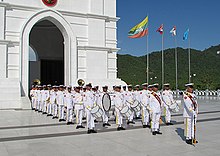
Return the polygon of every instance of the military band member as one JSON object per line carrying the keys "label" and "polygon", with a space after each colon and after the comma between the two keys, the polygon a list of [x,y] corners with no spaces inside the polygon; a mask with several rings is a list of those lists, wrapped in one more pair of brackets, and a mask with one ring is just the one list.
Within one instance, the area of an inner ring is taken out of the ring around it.
{"label": "military band member", "polygon": [[108,92],[108,86],[103,86],[102,89],[103,89],[101,93],[100,91],[98,95],[97,103],[102,110],[103,112],[102,118],[103,120],[103,127],[107,126],[111,126],[109,122],[108,121],[109,112],[105,112],[105,111],[102,104],[102,99],[105,93],[106,95]]}
{"label": "military band member", "polygon": [[51,97],[54,91],[54,87],[52,90],[52,87],[49,83],[49,85],[47,85],[49,93],[49,95],[46,101],[47,101],[47,116],[53,116],[52,113],[52,112],[53,108],[52,110],[53,107],[51,99]]}
{"label": "military band member", "polygon": [[[134,99],[134,94],[132,89],[132,85],[129,85],[127,86],[128,90],[124,95],[125,101],[129,108],[131,108],[131,105],[134,103],[135,97]],[[134,120],[133,122],[134,115],[134,111],[131,109],[132,113],[128,119],[127,124],[131,124],[129,123],[135,124]]]}
{"label": "military band member", "polygon": [[170,85],[171,84],[167,83],[165,84],[164,85],[164,89],[162,93],[162,98],[164,103],[164,107],[166,111],[166,125],[173,125],[171,122],[171,114],[170,105],[174,103],[173,94],[173,93],[170,89]]}
{"label": "military band member", "polygon": [[[135,100],[136,100],[140,103],[141,102],[140,93],[140,85],[136,85],[134,88],[134,96]],[[141,119],[140,115],[141,117],[141,111],[138,112],[135,112],[136,118],[137,119]]]}
{"label": "military band member", "polygon": [[58,107],[57,98],[58,86],[55,86],[53,87],[54,89],[53,93],[52,91],[50,97],[50,101],[52,105],[52,112],[53,118],[51,119],[58,119]]}
{"label": "military band member", "polygon": [[86,117],[87,121],[88,132],[87,130],[87,132],[88,134],[93,133],[97,133],[97,131],[93,129],[95,128],[94,118],[91,113],[92,108],[94,107],[95,98],[93,92],[91,90],[92,86],[91,84],[87,84],[86,87],[86,91],[84,97],[85,95],[84,104],[86,109],[84,110],[86,110],[87,118]]}
{"label": "military band member", "polygon": [[150,122],[149,118],[150,116],[149,112],[147,108],[148,103],[147,103],[149,95],[150,94],[147,88],[149,86],[147,85],[149,84],[146,83],[142,84],[142,89],[144,90],[140,91],[141,103],[142,111],[141,115],[142,113],[142,120],[143,128],[148,128],[146,127],[150,128]]}
{"label": "military band member", "polygon": [[118,126],[117,130],[120,131],[120,130],[124,130],[126,129],[122,127],[123,121],[123,117],[121,113],[120,112],[122,109],[124,105],[124,100],[123,96],[121,92],[121,86],[115,86],[115,93],[113,97],[113,101],[115,105],[116,117],[116,123]]}
{"label": "military band member", "polygon": [[152,86],[153,91],[150,95],[149,93],[149,97],[150,111],[152,114],[152,126],[151,124],[152,134],[154,135],[158,134],[162,134],[159,130],[159,123],[161,114],[161,110],[163,103],[160,93],[158,91],[159,84],[153,84],[153,88]]}
{"label": "military band member", "polygon": [[57,101],[59,113],[59,122],[63,121],[67,121],[65,119],[64,113],[65,111],[64,102],[64,97],[65,93],[64,90],[64,86],[62,85],[59,86],[59,91],[57,93]]}
{"label": "military band member", "polygon": [[73,109],[74,105],[73,100],[72,88],[73,87],[69,86],[68,85],[67,90],[64,96],[65,98],[64,97],[65,101],[65,104],[67,109],[66,116],[67,125],[73,124]]}
{"label": "military band member", "polygon": [[36,95],[36,88],[33,84],[32,87],[30,91],[31,103],[32,110],[35,110],[36,106],[35,108],[36,104],[36,100],[37,102]]}
{"label": "military band member", "polygon": [[83,112],[84,108],[83,101],[83,94],[84,93],[80,92],[80,87],[75,87],[75,93],[73,97],[74,104],[74,108],[76,112],[76,123],[77,125],[76,129],[82,128],[86,128],[82,125]]}
{"label": "military band member", "polygon": [[37,100],[36,107],[35,111],[41,112],[40,111],[41,102],[42,98],[41,91],[42,90],[41,86],[38,86],[36,92],[36,96]]}
{"label": "military band member", "polygon": [[183,116],[185,119],[185,124],[186,126],[185,131],[186,143],[189,144],[198,143],[198,141],[196,141],[194,135],[195,137],[195,132],[194,130],[198,113],[198,105],[196,96],[193,92],[193,83],[190,83],[185,85],[186,89],[186,93],[185,91],[183,95],[184,105],[184,109]]}
{"label": "military band member", "polygon": [[43,85],[42,96],[42,111],[43,113],[41,114],[47,114],[46,110],[47,112],[47,102],[48,104],[47,100],[49,96],[49,90],[48,90],[46,85]]}

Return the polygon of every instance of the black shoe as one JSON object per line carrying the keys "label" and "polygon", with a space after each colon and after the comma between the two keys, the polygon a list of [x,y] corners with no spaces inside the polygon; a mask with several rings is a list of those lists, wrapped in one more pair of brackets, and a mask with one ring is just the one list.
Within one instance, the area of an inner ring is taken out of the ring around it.
{"label": "black shoe", "polygon": [[38,111],[38,113],[41,113],[43,111]]}
{"label": "black shoe", "polygon": [[127,121],[127,125],[131,124],[130,123],[130,121]]}
{"label": "black shoe", "polygon": [[167,122],[166,125],[173,125],[173,123],[169,122]]}
{"label": "black shoe", "polygon": [[109,123],[105,123],[106,126],[111,126],[111,124]]}
{"label": "black shoe", "polygon": [[192,139],[188,139],[187,141],[186,139],[186,143],[192,145]]}
{"label": "black shoe", "polygon": [[52,119],[58,119],[58,117],[57,116],[53,116]]}
{"label": "black shoe", "polygon": [[68,125],[72,124],[72,122],[67,122],[67,126]]}
{"label": "black shoe", "polygon": [[151,128],[151,126],[150,125],[146,125],[147,128]]}
{"label": "black shoe", "polygon": [[158,131],[156,131],[156,134],[158,134],[162,135],[162,133]]}
{"label": "black shoe", "polygon": [[86,128],[85,127],[81,125],[77,125],[76,129],[82,128]]}
{"label": "black shoe", "polygon": [[80,128],[85,128],[85,127],[81,125]]}
{"label": "black shoe", "polygon": [[90,134],[91,132],[90,128],[89,130],[88,128],[87,134]]}
{"label": "black shoe", "polygon": [[59,119],[59,122],[64,121],[61,119]]}
{"label": "black shoe", "polygon": [[147,128],[147,125],[143,125],[143,128]]}
{"label": "black shoe", "polygon": [[83,117],[82,120],[86,120],[86,117]]}
{"label": "black shoe", "polygon": [[136,117],[136,119],[141,119],[141,117]]}
{"label": "black shoe", "polygon": [[44,114],[48,114],[45,112],[41,113]]}
{"label": "black shoe", "polygon": [[103,127],[107,126],[106,125],[106,123],[103,123]]}
{"label": "black shoe", "polygon": [[35,108],[32,108],[32,110],[35,110]]}
{"label": "black shoe", "polygon": [[95,119],[94,122],[97,123],[99,122]]}
{"label": "black shoe", "polygon": [[119,127],[117,127],[117,131],[120,131],[122,129]]}
{"label": "black shoe", "polygon": [[131,124],[135,124],[135,122],[134,121],[130,121]]}
{"label": "black shoe", "polygon": [[35,112],[39,110],[35,109]]}
{"label": "black shoe", "polygon": [[153,130],[152,135],[156,135],[156,132],[154,131]]}
{"label": "black shoe", "polygon": [[93,129],[92,128],[91,133],[97,133],[97,131]]}
{"label": "black shoe", "polygon": [[127,130],[123,127],[120,127],[121,130]]}

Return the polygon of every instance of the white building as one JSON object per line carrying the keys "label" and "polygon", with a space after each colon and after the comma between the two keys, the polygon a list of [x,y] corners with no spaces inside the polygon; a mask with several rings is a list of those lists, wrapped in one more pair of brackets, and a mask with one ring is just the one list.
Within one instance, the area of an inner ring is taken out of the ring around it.
{"label": "white building", "polygon": [[0,89],[0,109],[17,108],[30,108],[30,103],[28,97],[30,86],[34,79],[39,79],[43,84],[52,83],[70,85],[75,85],[78,79],[83,79],[87,83],[91,82],[95,85],[105,85],[123,84],[124,82],[117,78],[117,35],[116,37],[117,28],[116,24],[118,20],[116,16],[116,0],[1,0],[0,3]]}

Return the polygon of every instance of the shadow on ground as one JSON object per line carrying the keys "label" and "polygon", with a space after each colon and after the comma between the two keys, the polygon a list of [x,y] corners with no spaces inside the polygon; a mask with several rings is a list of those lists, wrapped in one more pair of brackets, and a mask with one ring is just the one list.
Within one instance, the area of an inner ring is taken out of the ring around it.
{"label": "shadow on ground", "polygon": [[184,134],[184,129],[180,128],[177,128],[175,131],[178,135],[183,141],[186,141]]}

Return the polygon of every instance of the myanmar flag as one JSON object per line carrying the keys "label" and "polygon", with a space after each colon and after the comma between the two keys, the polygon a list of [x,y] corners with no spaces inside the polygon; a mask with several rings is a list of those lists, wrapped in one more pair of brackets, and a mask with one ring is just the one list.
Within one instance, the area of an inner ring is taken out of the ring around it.
{"label": "myanmar flag", "polygon": [[130,38],[140,38],[148,34],[148,15],[143,21],[135,26],[129,31],[128,36]]}

